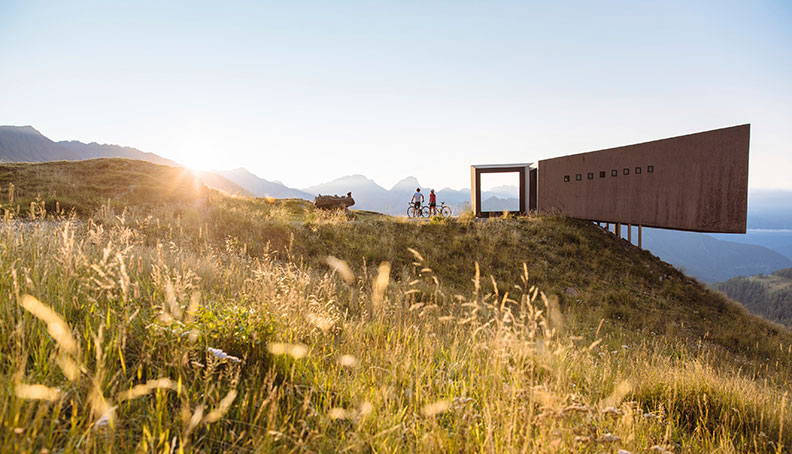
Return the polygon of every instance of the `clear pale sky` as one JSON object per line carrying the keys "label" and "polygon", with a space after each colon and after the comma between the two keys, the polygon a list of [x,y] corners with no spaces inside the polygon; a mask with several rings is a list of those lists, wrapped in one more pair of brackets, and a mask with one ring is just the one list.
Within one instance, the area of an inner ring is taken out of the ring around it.
{"label": "clear pale sky", "polygon": [[746,123],[752,123],[750,182],[751,188],[792,188],[792,2],[604,1],[589,2],[419,1],[148,2],[0,0],[0,124],[31,125],[53,140],[72,139],[133,146],[203,170],[245,167],[264,178],[300,188],[349,174],[361,173],[388,187],[410,174],[429,187],[469,187],[469,164],[524,162]]}

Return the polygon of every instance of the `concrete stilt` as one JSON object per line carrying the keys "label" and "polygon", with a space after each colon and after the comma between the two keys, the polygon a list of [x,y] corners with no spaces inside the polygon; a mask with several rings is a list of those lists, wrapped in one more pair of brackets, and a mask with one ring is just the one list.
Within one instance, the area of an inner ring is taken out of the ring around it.
{"label": "concrete stilt", "polygon": [[642,248],[642,226],[640,225],[638,225],[638,247],[641,248]]}

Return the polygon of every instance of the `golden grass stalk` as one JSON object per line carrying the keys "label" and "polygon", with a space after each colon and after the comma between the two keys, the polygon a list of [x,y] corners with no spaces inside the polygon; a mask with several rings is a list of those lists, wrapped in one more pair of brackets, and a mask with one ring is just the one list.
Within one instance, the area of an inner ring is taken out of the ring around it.
{"label": "golden grass stalk", "polygon": [[626,380],[621,380],[614,388],[613,392],[607,397],[601,401],[601,405],[603,408],[614,407],[618,407],[621,403],[624,398],[631,392],[633,388],[630,382]]}
{"label": "golden grass stalk", "polygon": [[117,398],[119,402],[133,399],[144,396],[157,389],[164,389],[177,390],[177,383],[168,378],[160,378],[158,379],[151,380],[144,384],[137,385],[127,390],[120,393]]}
{"label": "golden grass stalk", "polygon": [[15,386],[14,391],[16,396],[22,399],[53,401],[57,400],[61,393],[59,389],[50,387],[40,384],[24,384],[20,383]]}
{"label": "golden grass stalk", "polygon": [[219,420],[227,412],[237,395],[236,389],[231,389],[226,395],[220,402],[217,407],[212,410],[204,419],[204,423],[213,423]]}
{"label": "golden grass stalk", "polygon": [[357,360],[354,356],[346,354],[345,354],[340,357],[339,356],[339,361],[338,361],[341,366],[346,367],[352,368],[356,366],[357,364]]}
{"label": "golden grass stalk", "polygon": [[379,265],[378,274],[375,280],[372,295],[372,300],[375,310],[380,306],[384,298],[385,292],[389,283],[391,266],[389,262],[383,262]]}
{"label": "golden grass stalk", "polygon": [[333,270],[339,274],[348,285],[353,285],[355,281],[354,274],[346,262],[331,255],[326,258],[326,262]]}
{"label": "golden grass stalk", "polygon": [[70,381],[74,381],[79,378],[81,369],[77,362],[68,355],[64,353],[60,353],[56,358],[56,362],[66,377]]}
{"label": "golden grass stalk", "polygon": [[432,417],[438,414],[442,413],[446,411],[450,408],[450,401],[447,399],[442,399],[430,404],[424,406],[421,410],[422,415],[426,417]]}
{"label": "golden grass stalk", "polygon": [[408,247],[407,250],[415,257],[417,261],[422,262],[424,261],[424,259],[420,253],[416,250]]}
{"label": "golden grass stalk", "polygon": [[32,296],[27,294],[22,297],[21,305],[28,311],[36,317],[46,323],[48,332],[63,351],[71,354],[75,354],[77,350],[77,343],[71,332],[70,328],[62,318],[50,308]]}
{"label": "golden grass stalk", "polygon": [[278,355],[288,355],[296,359],[300,359],[304,358],[308,354],[308,350],[306,346],[302,344],[276,343],[271,343],[268,347],[271,354]]}

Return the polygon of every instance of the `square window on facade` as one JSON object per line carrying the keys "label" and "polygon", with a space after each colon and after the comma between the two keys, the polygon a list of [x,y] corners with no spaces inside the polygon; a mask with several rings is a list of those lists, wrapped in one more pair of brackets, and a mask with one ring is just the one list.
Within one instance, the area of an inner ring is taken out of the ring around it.
{"label": "square window on facade", "polygon": [[593,180],[594,176],[593,172],[589,172],[587,175],[587,179],[591,180],[592,178]]}
{"label": "square window on facade", "polygon": [[616,177],[618,175],[618,171],[614,169],[611,171],[611,175],[614,177]]}
{"label": "square window on facade", "polygon": [[581,181],[582,179],[582,174],[576,174],[576,181]]}
{"label": "square window on facade", "polygon": [[623,170],[623,174],[625,175],[629,175],[629,170],[628,168],[624,168]]}
{"label": "square window on facade", "polygon": [[647,167],[647,172],[649,173],[653,173],[654,169],[655,168],[651,165]]}
{"label": "square window on facade", "polygon": [[637,174],[641,174],[642,171],[641,167],[636,167],[635,169],[635,173]]}
{"label": "square window on facade", "polygon": [[564,182],[568,182],[570,181],[570,177],[569,175],[565,175],[563,178]]}
{"label": "square window on facade", "polygon": [[599,177],[601,178],[605,178],[606,176],[606,172],[604,171],[600,171],[599,173]]}

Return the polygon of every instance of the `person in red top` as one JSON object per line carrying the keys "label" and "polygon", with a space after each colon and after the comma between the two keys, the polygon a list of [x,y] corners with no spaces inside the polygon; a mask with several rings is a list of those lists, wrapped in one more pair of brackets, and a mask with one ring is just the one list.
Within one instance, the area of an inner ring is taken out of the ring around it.
{"label": "person in red top", "polygon": [[437,214],[436,203],[436,195],[434,189],[431,189],[429,197],[429,204],[430,216],[433,216]]}

